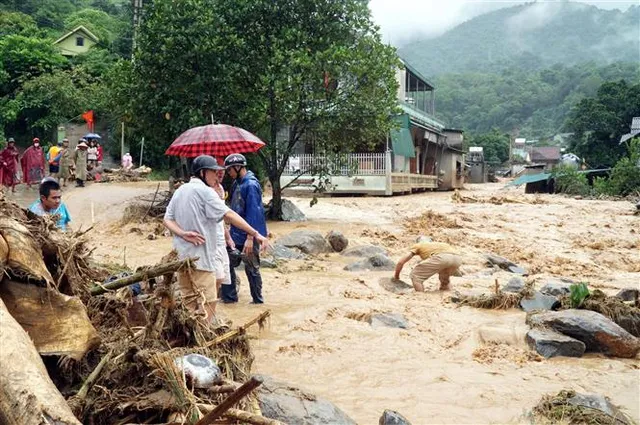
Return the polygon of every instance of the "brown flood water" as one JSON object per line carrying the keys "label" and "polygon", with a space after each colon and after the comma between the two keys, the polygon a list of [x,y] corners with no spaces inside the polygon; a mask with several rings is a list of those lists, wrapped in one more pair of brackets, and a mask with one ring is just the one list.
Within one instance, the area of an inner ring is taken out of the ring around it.
{"label": "brown flood water", "polygon": [[[524,415],[545,394],[565,389],[603,394],[622,407],[636,422],[640,422],[640,362],[592,355],[577,359],[564,358],[545,360],[532,355],[524,343],[525,314],[519,310],[495,311],[456,306],[446,301],[449,294],[436,291],[437,278],[427,282],[428,292],[395,295],[381,287],[378,280],[391,272],[352,273],[341,270],[349,261],[337,254],[328,254],[306,261],[291,261],[274,270],[264,269],[265,306],[251,306],[246,280],[242,274],[241,302],[234,306],[220,305],[220,313],[240,324],[267,308],[272,311],[271,323],[263,332],[254,331],[255,372],[269,374],[302,387],[334,402],[360,424],[376,424],[383,409],[398,410],[415,424],[482,424],[531,423]],[[326,198],[311,209],[306,198],[291,198],[311,220],[301,223],[271,223],[269,229],[276,239],[296,229],[341,230],[350,240],[350,245],[372,243],[386,246],[395,260],[401,256],[418,231],[459,246],[464,256],[464,276],[451,279],[454,291],[491,291],[497,281],[504,284],[512,275],[502,272],[486,276],[482,253],[500,253],[528,269],[536,281],[549,276],[563,276],[583,281],[610,294],[622,287],[640,287],[640,218],[632,215],[632,206],[629,202],[587,201],[548,195],[538,196],[522,195],[520,190],[504,190],[502,184],[471,185],[462,195],[485,199],[496,197],[517,201],[504,203],[452,203],[451,193],[431,193],[389,198]],[[156,183],[92,185],[84,189],[70,189],[64,196],[77,227],[91,224],[91,202],[97,226],[92,233],[96,248],[95,255],[106,261],[122,262],[125,245],[128,265],[154,264],[171,249],[171,238],[146,239],[150,225],[118,225],[125,203],[134,196],[155,191]],[[363,319],[371,312],[402,312],[412,325],[409,329],[373,328]],[[402,225],[407,219],[418,216],[429,209],[453,220],[448,223],[436,220],[417,221],[408,229]],[[24,205],[31,197],[19,193],[18,200]],[[142,234],[130,233],[131,226],[142,228]],[[409,266],[402,275],[408,281]]]}

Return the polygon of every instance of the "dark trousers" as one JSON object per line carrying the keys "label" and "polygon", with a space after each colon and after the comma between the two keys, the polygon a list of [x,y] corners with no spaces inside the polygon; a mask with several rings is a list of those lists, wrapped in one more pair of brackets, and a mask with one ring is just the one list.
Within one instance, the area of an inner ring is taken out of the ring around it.
{"label": "dark trousers", "polygon": [[[262,295],[262,280],[260,272],[260,258],[259,256],[260,248],[259,244],[254,243],[253,254],[248,257],[244,255],[242,257],[246,274],[249,284],[251,295],[254,303],[261,304],[264,302]],[[238,297],[236,283],[236,275],[235,268],[230,265],[230,271],[231,285],[221,285],[221,297],[223,302],[229,303],[238,301]],[[243,251],[244,246],[237,246],[238,250]]]}

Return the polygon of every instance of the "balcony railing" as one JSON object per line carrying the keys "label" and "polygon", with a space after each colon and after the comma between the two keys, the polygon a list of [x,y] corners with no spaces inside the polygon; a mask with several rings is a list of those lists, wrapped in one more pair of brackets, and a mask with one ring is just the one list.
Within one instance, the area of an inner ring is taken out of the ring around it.
{"label": "balcony railing", "polygon": [[312,175],[317,174],[322,170],[333,176],[374,175],[386,175],[385,161],[386,153],[353,153],[351,154],[325,155],[305,154],[291,156],[282,175]]}

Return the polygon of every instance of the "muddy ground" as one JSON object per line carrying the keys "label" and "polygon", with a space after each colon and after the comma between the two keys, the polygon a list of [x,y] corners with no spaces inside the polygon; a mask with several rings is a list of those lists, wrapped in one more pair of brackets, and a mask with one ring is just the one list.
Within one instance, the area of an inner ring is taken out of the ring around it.
{"label": "muddy ground", "polygon": [[[555,393],[564,388],[607,395],[636,421],[640,423],[640,370],[638,360],[611,359],[594,353],[579,359],[562,358],[545,360],[531,354],[524,343],[525,313],[518,310],[490,311],[457,306],[446,301],[450,294],[437,291],[437,277],[427,282],[427,292],[395,295],[380,287],[379,280],[393,272],[343,272],[349,260],[337,254],[328,254],[304,261],[294,261],[263,271],[266,306],[251,306],[245,276],[238,305],[220,305],[221,313],[238,324],[268,307],[273,313],[269,329],[254,336],[255,372],[273,375],[330,399],[361,424],[376,424],[383,409],[398,410],[417,425],[431,423],[530,423],[524,415],[545,393]],[[502,184],[472,185],[461,193],[462,201],[451,192],[418,194],[391,198],[360,197],[326,198],[310,209],[308,198],[290,198],[310,219],[301,223],[270,223],[269,228],[274,240],[296,229],[341,230],[353,245],[371,243],[386,246],[394,260],[400,257],[419,233],[459,246],[464,258],[464,276],[452,278],[452,289],[467,292],[492,290],[496,280],[505,284],[512,275],[505,272],[488,275],[482,253],[491,252],[502,255],[526,268],[537,282],[551,276],[572,278],[614,295],[620,288],[640,286],[640,216],[634,216],[632,203],[619,201],[580,200],[553,195],[523,195],[521,189],[506,189]],[[155,263],[171,249],[171,238],[162,235],[152,241],[146,237],[155,230],[153,224],[119,223],[126,204],[134,197],[155,191],[156,182],[123,184],[95,184],[83,189],[68,188],[63,194],[76,228],[93,224],[94,253],[100,260],[136,266]],[[373,328],[364,320],[369,313],[386,311],[404,314],[411,323],[410,329]],[[19,192],[15,197],[24,206],[36,197],[36,190]],[[408,281],[409,266],[402,276]]]}

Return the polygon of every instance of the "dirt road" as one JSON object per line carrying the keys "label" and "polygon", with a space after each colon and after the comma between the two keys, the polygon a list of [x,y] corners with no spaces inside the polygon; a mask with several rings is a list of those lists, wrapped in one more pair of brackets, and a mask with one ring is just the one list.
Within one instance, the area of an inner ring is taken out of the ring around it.
{"label": "dirt road", "polygon": [[[462,307],[446,302],[449,294],[436,291],[437,279],[427,282],[428,292],[393,295],[378,284],[389,272],[346,273],[343,269],[348,260],[337,254],[326,254],[307,261],[292,261],[275,269],[264,269],[264,290],[267,303],[263,308],[247,304],[250,298],[244,275],[239,305],[221,306],[221,312],[238,324],[267,307],[273,311],[270,327],[256,336],[254,347],[256,372],[269,374],[303,387],[336,403],[360,424],[375,424],[383,409],[396,409],[417,425],[431,423],[530,423],[523,415],[544,395],[566,388],[604,394],[640,422],[640,372],[637,360],[610,359],[600,355],[543,360],[532,355],[524,344],[525,314],[517,309],[501,312]],[[522,195],[520,190],[504,190],[502,184],[487,184],[461,192],[464,202],[455,202],[451,193],[431,193],[389,198],[327,198],[311,209],[307,198],[292,198],[310,220],[302,223],[271,223],[269,228],[275,239],[296,229],[341,230],[350,240],[350,245],[369,243],[385,246],[395,260],[401,256],[419,232],[458,246],[463,254],[465,275],[451,280],[454,291],[490,291],[497,280],[505,284],[512,275],[505,272],[487,275],[482,254],[488,252],[503,255],[529,270],[532,280],[541,281],[552,275],[585,282],[608,293],[640,285],[640,218],[632,215],[632,204],[623,202],[581,200],[549,195]],[[139,194],[154,192],[155,183],[122,185],[94,185],[64,193],[76,227],[91,223],[91,203],[94,209],[96,255],[107,261],[122,262],[125,255],[130,266],[155,263],[171,249],[171,238],[146,239],[150,225],[118,224],[126,200]],[[390,311],[404,314],[412,325],[406,330],[372,327],[364,320],[369,313]]]}

